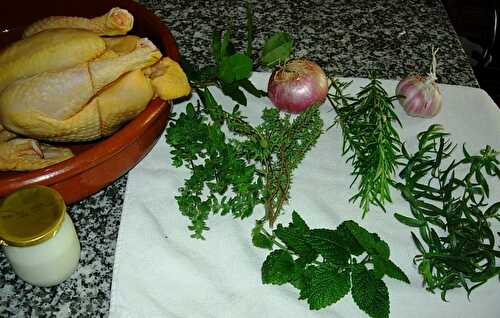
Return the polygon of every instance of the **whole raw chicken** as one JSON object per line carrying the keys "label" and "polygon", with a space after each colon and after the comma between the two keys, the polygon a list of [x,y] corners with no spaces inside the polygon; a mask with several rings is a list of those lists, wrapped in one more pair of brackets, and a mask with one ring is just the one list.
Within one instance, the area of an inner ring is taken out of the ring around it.
{"label": "whole raw chicken", "polygon": [[166,101],[190,94],[190,86],[184,73],[176,62],[162,55],[152,42],[147,39],[125,34],[133,27],[133,17],[126,10],[114,8],[106,14],[92,19],[76,17],[50,17],[36,22],[25,30],[23,39],[0,51],[0,170],[35,170],[65,160],[72,156],[71,151],[36,141],[38,140],[71,142],[93,140],[111,134],[142,111],[153,97],[158,96]]}

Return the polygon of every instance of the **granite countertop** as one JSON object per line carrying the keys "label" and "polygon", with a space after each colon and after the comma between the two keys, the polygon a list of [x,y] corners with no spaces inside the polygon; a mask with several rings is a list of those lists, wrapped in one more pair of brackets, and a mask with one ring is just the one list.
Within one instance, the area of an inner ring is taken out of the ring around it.
{"label": "granite countertop", "polygon": [[[398,79],[409,73],[428,73],[432,47],[441,48],[438,57],[438,79],[442,83],[471,86],[477,86],[477,82],[456,34],[449,21],[444,8],[439,0],[354,0],[253,1],[255,36],[254,47],[261,47],[264,37],[275,31],[288,31],[295,40],[294,56],[305,56],[317,62],[329,72],[333,71],[342,76],[367,77],[369,71],[375,72],[379,78]],[[75,224],[82,246],[81,260],[77,271],[69,280],[58,286],[51,288],[32,287],[15,277],[4,255],[0,252],[0,317],[92,317],[107,316],[109,305],[114,253],[127,177],[124,176],[94,195],[69,208],[69,212]],[[144,0],[139,1],[160,17],[169,27],[176,39],[183,58],[197,65],[210,64],[209,48],[212,30],[220,30],[230,23],[234,23],[234,38],[241,39],[236,45],[242,45],[245,19],[245,1],[157,0]]]}

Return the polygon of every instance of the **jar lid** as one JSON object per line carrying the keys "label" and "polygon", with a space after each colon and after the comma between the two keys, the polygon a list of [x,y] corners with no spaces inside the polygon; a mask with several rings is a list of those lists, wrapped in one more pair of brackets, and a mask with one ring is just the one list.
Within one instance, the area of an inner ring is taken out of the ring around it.
{"label": "jar lid", "polygon": [[66,210],[66,205],[61,195],[55,190],[49,187],[36,185],[24,188],[18,190],[6,197],[0,204],[0,242],[5,245],[20,246],[28,246],[37,244],[52,238],[57,232],[62,224]]}

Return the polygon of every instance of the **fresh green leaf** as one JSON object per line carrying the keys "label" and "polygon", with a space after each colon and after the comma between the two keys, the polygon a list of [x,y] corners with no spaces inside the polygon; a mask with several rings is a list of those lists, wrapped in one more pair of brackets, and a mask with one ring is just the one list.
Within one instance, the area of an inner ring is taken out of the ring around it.
{"label": "fresh green leaf", "polygon": [[273,246],[273,243],[271,239],[264,234],[262,233],[263,223],[264,222],[256,222],[256,226],[252,229],[252,241],[253,245],[260,248],[269,249],[271,250]]}
{"label": "fresh green leaf", "polygon": [[324,229],[315,229],[309,231],[309,233],[305,235],[307,242],[325,259],[330,262],[334,264],[343,264],[347,265],[350,259],[350,255],[349,251],[342,246],[338,238],[338,234],[334,230]]}
{"label": "fresh green leaf", "polygon": [[237,82],[239,86],[243,88],[249,93],[256,97],[263,97],[267,96],[267,92],[262,90],[257,89],[251,81],[247,79],[244,79]]}
{"label": "fresh green leaf", "polygon": [[389,259],[390,255],[390,249],[388,245],[385,241],[381,240],[377,233],[371,233],[372,236],[375,242],[375,249],[377,254],[382,257],[386,259]]}
{"label": "fresh green leaf", "polygon": [[394,213],[394,217],[400,222],[408,226],[413,227],[420,227],[425,225],[426,223],[426,221],[412,218],[402,215],[398,213]]}
{"label": "fresh green leaf", "polygon": [[488,208],[484,213],[484,215],[486,218],[490,218],[495,216],[495,215],[499,214],[500,208],[500,201],[493,204],[489,207]]}
{"label": "fresh green leaf", "polygon": [[351,293],[353,299],[360,309],[367,313],[370,317],[377,318],[385,318],[389,317],[389,296],[387,288],[385,284],[382,280],[375,277],[373,271],[367,269],[361,265],[357,265],[353,267],[352,276],[352,288]]}
{"label": "fresh green leaf", "polygon": [[227,83],[231,83],[236,81],[249,78],[252,72],[252,61],[249,57],[241,53],[237,53],[224,59],[220,65],[218,75],[221,80]]}
{"label": "fresh green leaf", "polygon": [[346,295],[351,288],[350,279],[350,272],[346,270],[339,272],[337,272],[331,264],[324,263],[316,267],[316,266],[309,267],[309,280],[301,291],[300,295],[300,299],[307,299],[310,309],[315,310],[321,309],[335,303]]}
{"label": "fresh green leaf", "polygon": [[362,254],[365,250],[358,242],[351,232],[347,226],[348,223],[344,222],[343,222],[336,228],[337,238],[337,239],[340,243],[340,244],[349,250],[351,254],[358,256]]}
{"label": "fresh green leaf", "polygon": [[271,68],[279,64],[283,64],[287,60],[291,53],[293,45],[293,40],[289,34],[284,32],[276,32],[271,37],[266,40],[263,48],[262,53],[261,63],[266,66]]}
{"label": "fresh green leaf", "polygon": [[228,31],[223,31],[222,39],[221,44],[220,51],[221,61],[222,62],[218,64],[223,64],[226,59],[226,57],[233,53],[230,50],[230,44],[231,46],[230,39],[230,30],[226,30]]}
{"label": "fresh green leaf", "polygon": [[387,259],[389,256],[389,250],[387,244],[378,237],[378,235],[369,232],[360,226],[356,222],[352,221],[345,221],[347,227],[358,242],[370,255],[379,255]]}
{"label": "fresh green leaf", "polygon": [[294,278],[294,270],[295,264],[293,259],[291,255],[287,252],[283,250],[279,249],[271,252],[267,257],[263,264],[262,269],[262,282],[265,284],[272,284],[281,285],[286,283],[290,281]]}
{"label": "fresh green leaf", "polygon": [[405,282],[409,284],[410,283],[409,279],[405,273],[395,264],[391,260],[375,255],[373,258],[374,272],[377,277],[381,278],[385,275],[398,280]]}
{"label": "fresh green leaf", "polygon": [[223,59],[223,55],[221,52],[222,43],[221,34],[220,32],[213,32],[212,37],[212,53],[214,57],[216,64],[221,64]]}
{"label": "fresh green leaf", "polygon": [[223,93],[231,98],[236,102],[242,105],[247,105],[247,99],[243,92],[239,89],[239,86],[237,82],[228,83],[224,82],[221,82],[220,87]]}
{"label": "fresh green leaf", "polygon": [[281,241],[285,243],[288,248],[295,253],[306,262],[309,262],[317,258],[318,254],[312,247],[308,242],[306,235],[309,234],[309,228],[300,216],[294,211],[292,215],[292,221],[287,228],[279,224],[275,230],[274,233]]}

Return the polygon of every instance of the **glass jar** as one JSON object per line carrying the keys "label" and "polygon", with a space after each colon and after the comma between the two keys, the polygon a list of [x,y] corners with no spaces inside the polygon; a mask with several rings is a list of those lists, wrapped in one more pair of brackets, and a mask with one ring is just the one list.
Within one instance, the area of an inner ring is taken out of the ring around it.
{"label": "glass jar", "polygon": [[0,208],[0,239],[5,253],[15,273],[23,280],[33,285],[47,287],[56,285],[64,281],[71,276],[78,266],[80,255],[80,244],[72,220],[66,212],[66,206],[62,197],[53,189],[41,186],[19,190],[6,198]]}

